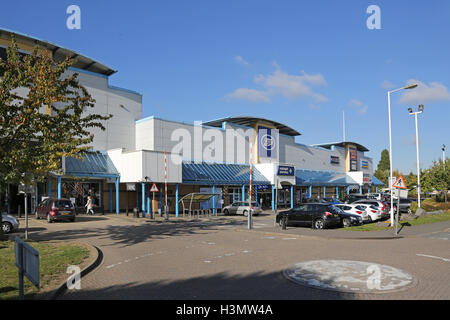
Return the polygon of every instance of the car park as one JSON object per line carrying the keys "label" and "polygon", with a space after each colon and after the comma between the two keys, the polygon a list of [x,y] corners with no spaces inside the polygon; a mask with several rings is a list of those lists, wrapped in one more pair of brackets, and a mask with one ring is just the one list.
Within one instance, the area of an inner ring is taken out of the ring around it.
{"label": "car park", "polygon": [[357,226],[363,224],[363,222],[362,217],[357,214],[353,214],[345,212],[338,207],[335,207],[341,220],[341,222],[340,226],[345,228],[348,227],[353,226]]}
{"label": "car park", "polygon": [[306,204],[302,204],[289,210],[280,212],[276,216],[276,223],[282,226],[283,224],[297,226],[304,226],[311,227],[315,229],[322,229],[340,226],[342,222],[339,214],[341,210],[330,204],[324,203],[308,203]]}
{"label": "car park", "polygon": [[334,205],[343,211],[350,214],[357,215],[361,217],[363,222],[367,222],[369,217],[365,207],[360,206],[356,204],[336,204],[338,205]]}
{"label": "car park", "polygon": [[36,219],[46,219],[50,223],[56,221],[68,221],[75,222],[76,218],[75,208],[73,204],[70,200],[61,198],[56,199],[54,198],[48,198],[41,202],[37,207],[35,211],[35,215]]}
{"label": "car park", "polygon": [[4,233],[7,234],[18,230],[19,228],[20,223],[19,222],[16,218],[10,215],[6,214],[2,214],[2,223],[1,227]]}
{"label": "car park", "polygon": [[376,200],[372,199],[368,199],[364,200],[359,200],[354,202],[354,204],[363,204],[376,207],[377,210],[381,211],[381,220],[384,220],[388,218],[389,216],[389,208],[381,201]]}
{"label": "car park", "polygon": [[362,210],[363,208],[367,214],[368,218],[366,222],[371,223],[369,222],[374,222],[382,219],[382,212],[376,207],[371,205],[363,204],[358,204],[358,208],[359,206]]}
{"label": "car park", "polygon": [[250,207],[248,202],[240,201],[239,202],[235,202],[230,205],[223,208],[223,211],[224,215],[244,215],[246,218],[251,210],[252,215],[256,215],[255,216],[259,215],[262,211],[258,204],[256,202],[252,202],[251,206]]}

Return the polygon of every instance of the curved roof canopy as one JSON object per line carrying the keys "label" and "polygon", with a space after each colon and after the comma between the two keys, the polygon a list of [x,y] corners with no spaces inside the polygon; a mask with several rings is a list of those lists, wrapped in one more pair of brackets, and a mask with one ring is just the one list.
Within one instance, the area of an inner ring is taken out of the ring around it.
{"label": "curved roof canopy", "polygon": [[332,146],[344,147],[347,145],[354,145],[357,149],[359,151],[364,152],[368,152],[369,150],[365,147],[360,144],[354,142],[350,142],[344,141],[346,142],[339,142],[323,144],[316,144],[312,146],[325,148],[327,149],[331,149]]}
{"label": "curved roof canopy", "polygon": [[118,72],[92,59],[85,56],[81,55],[76,52],[69,49],[64,48],[57,45],[44,40],[39,39],[28,35],[5,29],[0,29],[0,37],[9,38],[14,35],[15,39],[20,43],[24,43],[33,46],[37,46],[51,51],[54,61],[59,62],[65,60],[67,57],[76,60],[72,67],[108,76]]}
{"label": "curved roof canopy", "polygon": [[266,123],[269,125],[273,126],[278,129],[280,133],[290,136],[298,136],[302,134],[288,126],[275,121],[263,118],[257,117],[244,116],[242,117],[231,117],[214,120],[208,122],[202,123],[205,125],[215,127],[222,127],[223,122],[227,122],[236,124],[250,127],[256,123],[260,123],[262,124]]}

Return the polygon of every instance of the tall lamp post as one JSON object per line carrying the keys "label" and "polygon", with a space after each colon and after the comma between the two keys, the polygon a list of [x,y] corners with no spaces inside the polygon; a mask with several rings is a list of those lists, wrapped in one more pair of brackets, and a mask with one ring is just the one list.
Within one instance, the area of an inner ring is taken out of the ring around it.
{"label": "tall lamp post", "polygon": [[418,110],[417,112],[413,112],[413,109],[411,108],[408,109],[410,115],[414,115],[415,119],[416,137],[416,146],[417,166],[417,184],[418,204],[419,209],[421,206],[421,194],[420,175],[420,171],[419,152],[419,148],[418,127],[418,119],[417,115],[423,113],[424,107],[423,105],[419,105]]}
{"label": "tall lamp post", "polygon": [[390,221],[392,227],[394,225],[393,204],[393,197],[392,178],[393,176],[392,147],[391,122],[391,101],[390,97],[391,93],[397,92],[404,89],[406,90],[409,89],[413,89],[417,87],[417,84],[411,84],[394,90],[388,91],[388,106],[389,128],[389,148],[390,148],[389,152],[390,160],[390,174],[389,185],[391,202],[390,213]]}

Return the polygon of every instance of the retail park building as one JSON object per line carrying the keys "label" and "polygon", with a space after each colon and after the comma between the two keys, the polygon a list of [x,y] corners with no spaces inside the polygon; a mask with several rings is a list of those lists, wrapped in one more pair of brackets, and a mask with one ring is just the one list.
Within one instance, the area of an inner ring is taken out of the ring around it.
{"label": "retail park building", "polygon": [[[87,155],[84,161],[71,158],[63,159],[63,174],[51,174],[45,183],[37,184],[33,197],[35,203],[45,197],[62,197],[72,199],[78,207],[84,207],[87,196],[91,195],[101,211],[118,213],[136,207],[145,213],[154,212],[161,213],[165,197],[166,182],[169,211],[178,216],[182,214],[181,198],[194,193],[216,194],[210,200],[196,204],[197,208],[210,209],[215,213],[232,202],[248,200],[251,171],[252,184],[252,198],[266,208],[291,207],[310,198],[341,198],[350,193],[364,193],[377,190],[382,183],[373,176],[373,160],[364,154],[370,150],[358,143],[345,141],[310,146],[296,142],[295,138],[301,135],[297,130],[271,119],[266,119],[256,116],[239,116],[204,122],[186,123],[153,117],[143,118],[142,94],[109,85],[109,79],[116,71],[98,62],[73,51],[39,39],[7,30],[0,30],[0,56],[6,59],[6,49],[13,33],[23,53],[29,53],[35,45],[58,61],[70,56],[77,61],[67,74],[78,72],[80,82],[97,102],[92,112],[105,115],[112,114],[112,118],[104,123],[105,131],[95,129],[91,153]],[[149,192],[153,184],[158,188],[158,192]],[[14,194],[16,187],[11,186],[10,194]]]}

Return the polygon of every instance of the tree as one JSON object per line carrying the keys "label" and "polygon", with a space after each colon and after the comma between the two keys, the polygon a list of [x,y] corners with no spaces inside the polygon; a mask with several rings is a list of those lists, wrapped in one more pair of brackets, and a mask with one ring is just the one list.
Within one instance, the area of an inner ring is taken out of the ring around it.
{"label": "tree", "polygon": [[385,149],[381,152],[381,158],[378,164],[377,170],[374,172],[375,177],[385,184],[385,186],[388,186],[388,182],[390,174],[390,166],[389,151]]}
{"label": "tree", "polygon": [[433,165],[427,169],[423,173],[423,177],[421,177],[421,182],[422,188],[424,192],[431,192],[435,190],[440,190],[444,196],[445,202],[447,202],[447,196],[450,185],[450,161],[448,157],[445,162],[445,163],[441,160],[437,161],[433,161]]}
{"label": "tree", "polygon": [[87,109],[94,108],[95,101],[88,92],[79,82],[77,72],[70,75],[64,74],[75,61],[68,59],[62,62],[54,62],[51,56],[40,52],[36,46],[31,54],[25,55],[19,53],[17,43],[13,37],[10,45],[7,49],[7,60],[0,59],[0,136],[0,192],[4,191],[8,183],[18,184],[22,183],[29,184],[33,181],[43,181],[49,172],[60,172],[62,168],[62,157],[82,158],[91,148],[87,146],[92,142],[94,137],[88,130],[95,127],[104,130],[103,121],[108,120],[111,116],[104,116],[92,113]]}

